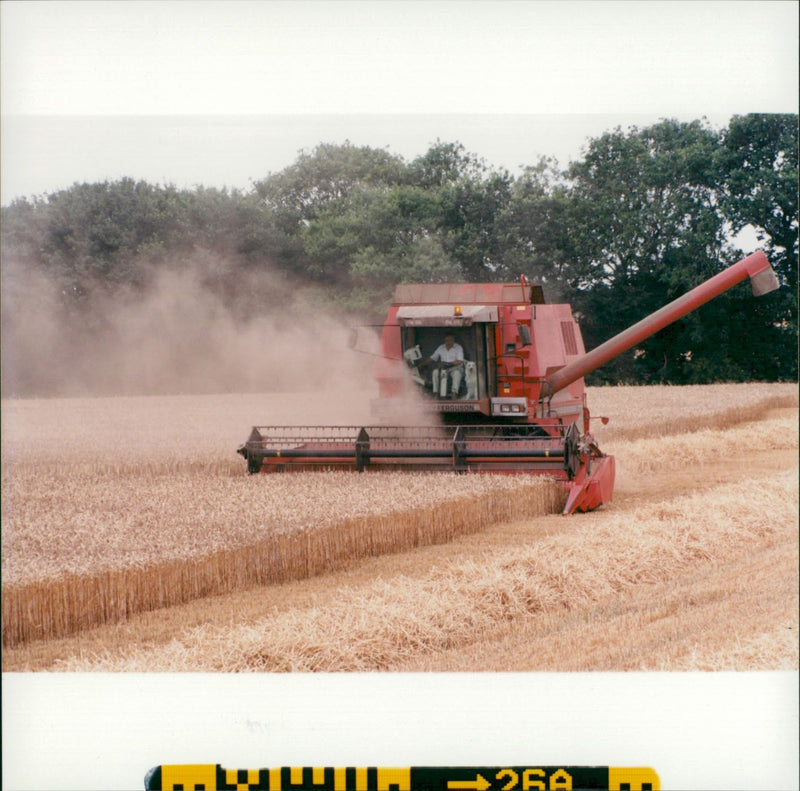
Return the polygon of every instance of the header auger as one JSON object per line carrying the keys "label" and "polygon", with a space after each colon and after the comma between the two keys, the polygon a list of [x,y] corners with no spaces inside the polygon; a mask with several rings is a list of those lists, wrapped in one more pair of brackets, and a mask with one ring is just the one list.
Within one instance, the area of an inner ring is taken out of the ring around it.
{"label": "header auger", "polygon": [[[374,408],[383,426],[254,427],[246,443],[238,449],[251,473],[297,471],[338,468],[358,471],[417,470],[479,471],[544,474],[562,481],[568,491],[564,514],[593,509],[611,500],[614,482],[614,457],[601,452],[590,432],[590,416],[586,403],[582,377],[750,276],[754,295],[766,294],[780,285],[764,253],[758,250],[586,354],[570,305],[545,303],[541,288],[522,278],[516,283],[398,284],[381,333],[381,354],[376,360],[374,373],[380,392]],[[402,403],[410,386],[425,395],[421,408],[441,415],[441,426],[392,426],[393,405]]]}

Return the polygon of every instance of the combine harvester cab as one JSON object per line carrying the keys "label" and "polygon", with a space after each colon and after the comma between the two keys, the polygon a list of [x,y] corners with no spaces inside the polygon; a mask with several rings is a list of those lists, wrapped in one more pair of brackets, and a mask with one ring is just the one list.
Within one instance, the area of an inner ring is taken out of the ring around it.
{"label": "combine harvester cab", "polygon": [[[297,471],[342,468],[360,471],[401,470],[442,470],[544,474],[562,481],[568,491],[564,514],[591,510],[611,500],[614,482],[614,458],[600,451],[591,433],[582,377],[748,277],[756,297],[780,287],[765,255],[759,251],[738,262],[587,354],[569,304],[545,304],[541,287],[526,282],[479,284],[402,284],[397,287],[381,336],[382,353],[374,366],[380,394],[374,410],[385,423],[373,426],[254,427],[246,443],[239,448],[251,473]],[[437,425],[391,426],[392,414],[408,414],[408,388],[419,391],[415,409],[440,415]]]}

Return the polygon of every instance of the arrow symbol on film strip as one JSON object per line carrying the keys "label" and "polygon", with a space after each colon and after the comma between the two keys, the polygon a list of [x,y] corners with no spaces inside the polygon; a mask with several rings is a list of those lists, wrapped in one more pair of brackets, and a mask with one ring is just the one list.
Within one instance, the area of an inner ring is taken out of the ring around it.
{"label": "arrow symbol on film strip", "polygon": [[484,778],[481,774],[477,774],[476,780],[459,781],[453,780],[447,782],[447,788],[453,791],[486,791],[491,787],[491,783]]}

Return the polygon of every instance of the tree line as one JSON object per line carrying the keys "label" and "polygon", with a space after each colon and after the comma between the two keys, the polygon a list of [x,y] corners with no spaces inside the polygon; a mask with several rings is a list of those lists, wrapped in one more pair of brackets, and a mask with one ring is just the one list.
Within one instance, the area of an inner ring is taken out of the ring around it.
{"label": "tree line", "polygon": [[[752,115],[734,116],[726,128],[716,129],[703,120],[684,122],[667,119],[645,128],[616,129],[587,141],[580,158],[565,167],[546,157],[515,174],[491,166],[457,142],[437,141],[411,162],[385,149],[343,144],[321,144],[242,191],[200,187],[189,190],[132,180],[79,184],[44,196],[16,199],[1,212],[3,272],[13,267],[41,272],[57,284],[65,317],[91,324],[91,294],[145,291],[158,268],[190,265],[201,257],[203,282],[246,316],[273,310],[282,296],[254,274],[276,272],[313,294],[319,303],[361,323],[379,323],[397,282],[496,281],[526,278],[543,284],[548,301],[569,301],[580,322],[587,348],[592,348],[743,256],[735,240],[743,228],[756,235],[784,287],[756,301],[745,284],[731,290],[591,376],[590,383],[689,383],[797,379],[798,115]],[[13,314],[14,305],[4,303],[3,314]]]}

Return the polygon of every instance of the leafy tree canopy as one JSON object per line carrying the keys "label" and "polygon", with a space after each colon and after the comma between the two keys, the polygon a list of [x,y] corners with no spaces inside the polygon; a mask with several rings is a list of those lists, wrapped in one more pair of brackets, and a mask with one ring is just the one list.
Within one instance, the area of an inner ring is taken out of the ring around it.
{"label": "leafy tree canopy", "polygon": [[344,199],[354,187],[361,185],[393,185],[403,180],[406,170],[403,159],[384,150],[364,146],[359,148],[348,141],[341,145],[320,144],[311,152],[301,151],[295,163],[281,171],[254,183],[254,189],[270,210],[275,213],[283,229],[288,232],[296,232],[303,221],[313,219],[328,203]]}
{"label": "leafy tree canopy", "polygon": [[266,310],[279,298],[270,285],[256,286],[258,274],[278,271],[314,289],[339,311],[354,311],[370,322],[380,321],[397,282],[490,281],[517,279],[521,273],[543,284],[548,299],[572,303],[589,349],[692,288],[744,254],[737,247],[737,232],[757,235],[785,287],[757,301],[741,284],[592,375],[594,382],[691,382],[761,378],[797,378],[798,160],[798,115],[735,115],[725,129],[714,129],[704,119],[687,123],[666,119],[645,128],[615,129],[587,141],[581,157],[564,168],[545,157],[516,175],[492,167],[460,143],[436,140],[425,153],[409,162],[385,149],[327,142],[300,153],[293,164],[254,183],[251,192],[152,185],[131,179],[74,186],[42,197],[17,200],[2,209],[2,256],[4,275],[10,266],[44,273],[56,284],[70,310],[89,327],[91,289],[145,289],[153,270],[202,260],[205,283],[224,299],[247,305],[247,316]]}

